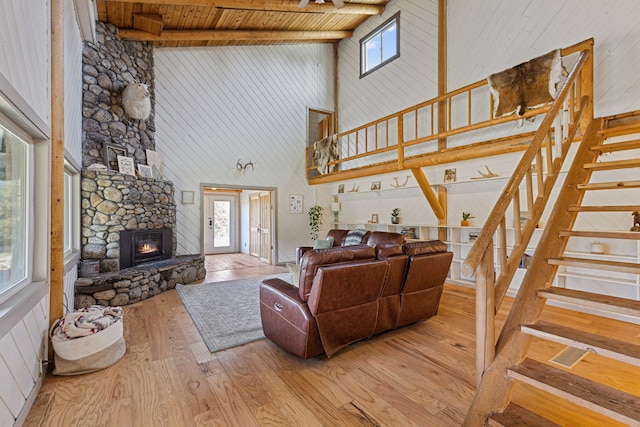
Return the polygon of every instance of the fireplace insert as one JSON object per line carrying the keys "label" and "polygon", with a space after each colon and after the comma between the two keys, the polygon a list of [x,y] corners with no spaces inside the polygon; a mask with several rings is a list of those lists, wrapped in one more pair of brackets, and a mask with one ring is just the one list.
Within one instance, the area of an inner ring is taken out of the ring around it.
{"label": "fireplace insert", "polygon": [[122,269],[138,265],[143,263],[168,259],[172,257],[172,233],[171,229],[155,229],[151,230],[122,231],[120,235],[120,268]]}

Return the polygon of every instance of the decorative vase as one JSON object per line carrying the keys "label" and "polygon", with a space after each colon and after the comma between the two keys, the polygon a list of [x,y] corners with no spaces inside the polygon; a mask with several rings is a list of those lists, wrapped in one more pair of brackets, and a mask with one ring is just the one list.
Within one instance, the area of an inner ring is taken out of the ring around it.
{"label": "decorative vase", "polygon": [[391,219],[391,223],[394,224],[398,224],[399,222],[399,217],[397,216],[392,216]]}
{"label": "decorative vase", "polygon": [[469,226],[469,220],[461,220],[461,221],[460,225],[463,226]]}

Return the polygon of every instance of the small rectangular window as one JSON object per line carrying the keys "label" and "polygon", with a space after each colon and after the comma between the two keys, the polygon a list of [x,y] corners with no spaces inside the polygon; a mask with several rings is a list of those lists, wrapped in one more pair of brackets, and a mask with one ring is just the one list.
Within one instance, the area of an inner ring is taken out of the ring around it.
{"label": "small rectangular window", "polygon": [[360,74],[361,78],[399,57],[400,55],[400,40],[399,21],[400,13],[398,13],[360,40],[360,55],[361,59]]}
{"label": "small rectangular window", "polygon": [[74,194],[73,189],[73,177],[65,168],[64,177],[64,254],[66,258],[72,251],[73,247],[73,198]]}
{"label": "small rectangular window", "polygon": [[0,125],[0,294],[21,283],[25,282],[30,276],[29,264],[30,209],[29,203],[30,197],[30,163],[31,151],[28,144]]}

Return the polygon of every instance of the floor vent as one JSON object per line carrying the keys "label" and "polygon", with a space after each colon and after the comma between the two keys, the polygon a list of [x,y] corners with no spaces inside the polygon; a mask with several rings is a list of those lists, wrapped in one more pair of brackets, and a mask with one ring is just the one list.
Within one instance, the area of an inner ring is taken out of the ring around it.
{"label": "floor vent", "polygon": [[568,368],[572,368],[587,355],[589,351],[568,346],[558,353],[552,358],[549,361],[560,365]]}

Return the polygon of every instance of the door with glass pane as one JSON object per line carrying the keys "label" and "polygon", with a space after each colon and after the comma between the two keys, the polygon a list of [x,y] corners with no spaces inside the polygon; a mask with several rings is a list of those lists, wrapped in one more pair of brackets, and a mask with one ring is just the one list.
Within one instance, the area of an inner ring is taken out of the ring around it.
{"label": "door with glass pane", "polygon": [[205,194],[204,197],[204,231],[204,248],[205,254],[230,253],[237,252],[237,233],[239,221],[238,216],[238,196],[234,194]]}

